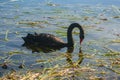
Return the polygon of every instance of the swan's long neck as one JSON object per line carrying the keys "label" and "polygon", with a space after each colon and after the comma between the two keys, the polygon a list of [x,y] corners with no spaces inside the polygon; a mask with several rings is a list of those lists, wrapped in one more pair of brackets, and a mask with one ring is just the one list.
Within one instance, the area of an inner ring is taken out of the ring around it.
{"label": "swan's long neck", "polygon": [[70,47],[73,47],[74,43],[72,35],[72,32],[75,27],[79,29],[80,35],[80,36],[84,35],[84,32],[81,26],[77,23],[72,23],[69,27],[67,33],[67,37],[68,43],[66,44]]}

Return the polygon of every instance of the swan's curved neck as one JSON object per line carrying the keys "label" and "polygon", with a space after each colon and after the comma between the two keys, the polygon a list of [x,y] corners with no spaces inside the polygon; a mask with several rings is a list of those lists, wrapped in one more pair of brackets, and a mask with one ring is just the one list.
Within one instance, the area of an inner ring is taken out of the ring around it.
{"label": "swan's curved neck", "polygon": [[70,25],[67,32],[67,37],[68,43],[66,44],[70,47],[73,47],[74,43],[72,35],[72,32],[74,28],[78,28],[80,33],[80,37],[84,35],[84,32],[81,26],[77,23],[74,23]]}

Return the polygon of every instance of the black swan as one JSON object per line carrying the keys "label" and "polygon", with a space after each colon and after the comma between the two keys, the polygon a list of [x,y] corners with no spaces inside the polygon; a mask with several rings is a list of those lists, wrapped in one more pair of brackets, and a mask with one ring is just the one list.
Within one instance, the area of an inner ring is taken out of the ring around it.
{"label": "black swan", "polygon": [[59,38],[51,34],[44,33],[36,34],[38,33],[31,34],[27,33],[29,34],[25,37],[22,37],[22,39],[26,42],[22,45],[25,46],[29,47],[28,48],[32,46],[32,47],[36,48],[34,47],[39,47],[44,49],[47,48],[45,49],[49,48],[54,49],[59,49],[65,47],[73,47],[74,45],[72,34],[72,30],[76,27],[80,30],[80,36],[79,34],[80,40],[80,44],[81,44],[84,38],[84,31],[82,27],[77,23],[73,23],[68,27],[67,34],[67,40],[68,42],[67,43],[63,42],[64,41]]}

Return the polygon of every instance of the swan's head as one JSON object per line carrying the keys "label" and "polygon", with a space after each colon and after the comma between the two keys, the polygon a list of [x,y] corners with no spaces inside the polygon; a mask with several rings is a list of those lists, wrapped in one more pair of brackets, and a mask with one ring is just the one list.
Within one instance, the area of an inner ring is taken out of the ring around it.
{"label": "swan's head", "polygon": [[80,44],[81,44],[84,38],[84,34],[81,34],[80,37]]}

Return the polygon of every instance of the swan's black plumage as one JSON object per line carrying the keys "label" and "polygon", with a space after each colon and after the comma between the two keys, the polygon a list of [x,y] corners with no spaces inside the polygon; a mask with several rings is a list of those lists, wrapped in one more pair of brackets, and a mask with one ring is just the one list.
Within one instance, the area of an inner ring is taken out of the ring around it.
{"label": "swan's black plumage", "polygon": [[77,23],[72,23],[68,28],[67,32],[67,36],[68,42],[66,43],[64,42],[59,38],[51,34],[45,33],[36,34],[38,33],[30,34],[29,33],[26,37],[22,37],[25,42],[23,45],[24,46],[28,46],[37,47],[44,48],[59,49],[65,47],[73,47],[74,44],[72,36],[72,31],[76,26],[80,31],[80,36],[79,34],[80,40],[80,45],[81,43],[84,38],[84,32],[81,26]]}
{"label": "swan's black plumage", "polygon": [[25,44],[30,45],[34,45],[39,47],[43,47],[54,48],[58,47],[59,48],[67,46],[66,45],[66,43],[65,43],[59,38],[51,34],[44,33],[40,33],[40,34],[35,33],[33,34],[29,34],[25,37],[22,37],[25,42],[23,45],[24,47]]}

